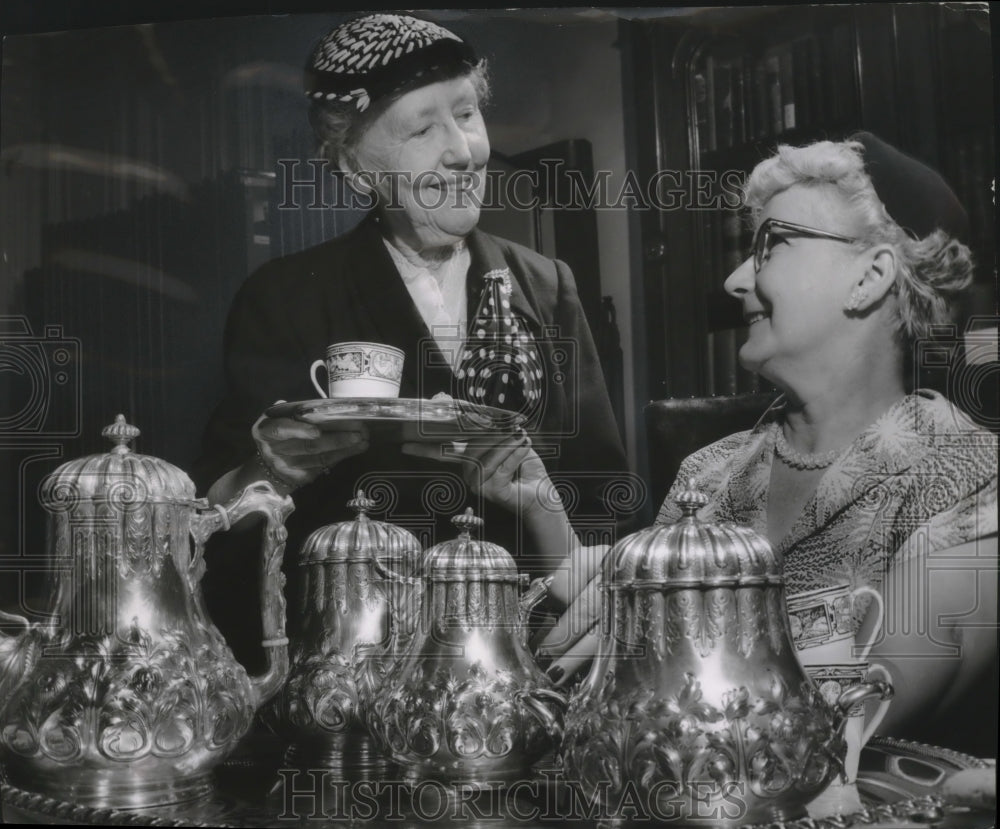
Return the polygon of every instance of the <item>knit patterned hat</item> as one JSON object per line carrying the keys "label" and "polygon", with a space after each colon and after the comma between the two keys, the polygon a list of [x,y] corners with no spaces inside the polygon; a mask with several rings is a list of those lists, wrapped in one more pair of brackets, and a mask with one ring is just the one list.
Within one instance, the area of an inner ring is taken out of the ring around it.
{"label": "knit patterned hat", "polygon": [[305,93],[313,100],[354,102],[359,112],[364,112],[374,100],[463,74],[480,63],[471,47],[450,31],[432,22],[398,14],[371,14],[340,25],[324,36],[311,53],[305,72]]}

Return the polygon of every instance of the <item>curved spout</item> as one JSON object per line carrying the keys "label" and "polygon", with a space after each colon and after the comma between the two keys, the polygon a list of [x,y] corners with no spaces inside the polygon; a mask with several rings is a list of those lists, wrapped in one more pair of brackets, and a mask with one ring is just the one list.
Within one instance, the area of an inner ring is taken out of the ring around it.
{"label": "curved spout", "polygon": [[[529,629],[529,615],[532,609],[544,599],[554,579],[553,574],[542,578],[537,578],[532,581],[528,589],[521,598],[518,603],[519,633],[522,645],[527,646]],[[522,577],[527,580],[527,575]]]}
{"label": "curved spout", "polygon": [[[0,610],[0,621],[18,623],[24,626],[26,631],[33,627],[26,617]],[[17,636],[11,636],[0,631],[0,655],[9,648],[13,647],[13,643],[19,638],[20,634]]]}
{"label": "curved spout", "polygon": [[888,682],[881,680],[869,680],[869,681],[850,687],[841,694],[836,701],[836,705],[842,715],[846,718],[852,708],[863,701],[876,697],[881,700],[890,700],[894,695],[894,687]]}
{"label": "curved spout", "polygon": [[[837,727],[837,733],[842,734],[848,720],[850,712],[855,706],[867,700],[876,698],[886,703],[894,696],[894,686],[885,680],[869,679],[867,681],[849,688],[840,694],[835,705],[840,717]],[[864,745],[877,727],[885,713],[885,704],[879,709],[865,728],[862,737],[862,745]]]}
{"label": "curved spout", "polygon": [[0,631],[0,709],[1,711],[13,691],[32,670],[39,654],[40,645],[37,640],[37,626],[31,624],[25,617],[0,610],[0,621],[22,623],[26,629],[17,635],[6,634]]}
{"label": "curved spout", "polygon": [[555,690],[542,688],[535,688],[518,694],[517,698],[524,706],[539,722],[546,733],[554,742],[558,743],[562,740],[563,730],[563,716],[568,703],[565,697]]}

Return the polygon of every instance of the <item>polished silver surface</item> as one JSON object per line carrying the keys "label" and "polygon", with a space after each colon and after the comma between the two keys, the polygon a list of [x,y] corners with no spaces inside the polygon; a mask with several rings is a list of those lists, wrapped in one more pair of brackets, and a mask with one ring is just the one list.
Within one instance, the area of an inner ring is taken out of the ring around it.
{"label": "polished silver surface", "polygon": [[[414,577],[420,570],[422,551],[418,539],[405,529],[369,518],[367,513],[375,504],[361,492],[347,504],[356,518],[319,528],[306,539],[298,559],[303,572],[294,610],[301,621],[301,632],[291,646],[292,665],[288,681],[281,697],[281,710],[295,742],[293,753],[298,762],[321,766],[337,765],[345,751],[367,752],[368,736],[365,727],[365,711],[379,692],[389,664],[405,647],[412,635],[421,583]],[[391,624],[389,599],[395,597],[397,608],[395,624]],[[399,581],[383,579],[379,571],[400,575]]]}
{"label": "polished silver surface", "polygon": [[[592,829],[614,822],[592,813],[586,801],[570,795],[565,780],[548,776],[532,778],[537,785],[510,790],[483,803],[465,799],[454,805],[427,796],[431,790],[444,795],[443,787],[403,791],[390,776],[377,783],[358,778],[353,767],[306,772],[288,767],[282,758],[283,743],[272,744],[265,736],[252,734],[214,773],[214,787],[211,796],[179,804],[136,810],[97,808],[20,789],[0,776],[3,820],[10,824],[50,824],[136,826],[274,827],[351,825],[409,827],[446,826],[457,829],[556,826]],[[861,806],[854,812],[766,824],[767,829],[845,829],[864,826],[870,829],[898,829],[903,826],[931,829],[986,829],[995,825],[996,809],[974,808],[948,794],[946,782],[961,771],[974,770],[988,772],[994,763],[937,747],[875,737],[862,751],[862,769],[857,780]]]}
{"label": "polished silver surface", "polygon": [[387,674],[382,693],[369,718],[370,730],[401,768],[404,778],[414,783],[429,780],[484,786],[529,775],[531,764],[556,746],[560,737],[565,702],[535,662],[526,646],[527,613],[544,596],[548,585],[539,579],[521,596],[522,578],[509,554],[499,546],[471,538],[483,523],[469,511],[453,520],[460,530],[459,538],[435,546],[426,552],[423,571],[424,597],[420,622],[409,646]]}
{"label": "polished silver surface", "polygon": [[684,516],[675,524],[644,529],[622,540],[608,554],[603,575],[605,595],[600,654],[570,701],[562,752],[566,774],[588,793],[613,806],[629,796],[637,800],[640,816],[648,820],[724,826],[789,819],[804,815],[804,806],[841,771],[846,748],[843,732],[846,712],[863,698],[891,695],[892,688],[878,681],[851,688],[832,708],[823,700],[795,657],[785,604],[781,558],[764,539],[744,527],[699,521],[695,514],[707,499],[691,490],[678,497]]}
{"label": "polished silver surface", "polygon": [[[283,522],[294,506],[265,483],[252,484],[226,505],[212,508],[194,498],[194,485],[182,471],[158,459],[135,454],[128,445],[140,433],[121,416],[103,433],[116,444],[110,452],[64,463],[44,483],[40,496],[47,513],[47,553],[51,602],[49,622],[34,626],[17,616],[27,629],[19,635],[3,637],[0,683],[0,746],[9,780],[21,788],[81,804],[107,808],[146,807],[201,797],[210,790],[209,770],[224,759],[250,727],[254,711],[281,687],[288,669],[281,562],[286,534]],[[268,660],[265,675],[249,678],[205,613],[200,587],[206,538],[254,512],[266,517],[261,553],[263,642]]]}

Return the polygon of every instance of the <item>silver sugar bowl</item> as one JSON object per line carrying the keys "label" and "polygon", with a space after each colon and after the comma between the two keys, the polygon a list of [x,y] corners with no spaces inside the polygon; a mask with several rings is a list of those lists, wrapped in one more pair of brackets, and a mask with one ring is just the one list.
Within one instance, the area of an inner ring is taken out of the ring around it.
{"label": "silver sugar bowl", "polygon": [[567,781],[600,800],[612,821],[623,803],[639,804],[636,820],[724,826],[785,820],[803,815],[805,806],[842,770],[846,747],[844,732],[847,712],[864,698],[891,696],[892,687],[878,680],[846,690],[832,707],[824,700],[797,660],[785,605],[782,558],[754,531],[729,523],[712,524],[699,521],[695,512],[708,501],[702,493],[688,490],[676,498],[684,515],[677,523],[644,529],[621,540],[606,556],[603,573],[604,599],[600,650],[589,673],[571,697],[561,753]]}
{"label": "silver sugar bowl", "polygon": [[471,537],[484,523],[469,510],[452,519],[460,531],[458,538],[432,547],[425,555],[423,575],[424,593],[420,622],[409,646],[390,670],[369,721],[369,729],[400,767],[404,779],[412,784],[429,778],[445,784],[489,785],[519,778],[529,772],[531,764],[556,747],[561,736],[565,701],[535,662],[526,645],[528,612],[543,598],[549,584],[539,578],[521,595],[528,577],[518,573],[513,559],[503,547]]}
{"label": "silver sugar bowl", "polygon": [[[414,577],[419,573],[422,557],[421,544],[411,532],[390,523],[372,520],[367,513],[376,505],[361,490],[346,506],[356,514],[353,519],[318,528],[305,540],[298,559],[303,572],[295,607],[302,629],[291,646],[291,672],[281,698],[282,715],[291,732],[293,744],[287,758],[290,763],[303,766],[342,767],[347,761],[359,767],[366,764],[385,765],[370,742],[365,723],[366,711],[380,691],[387,669],[412,636],[419,607],[421,582]],[[385,580],[379,572],[392,572],[399,579]],[[390,602],[397,608],[394,616],[390,611]]]}
{"label": "silver sugar bowl", "polygon": [[[50,620],[38,625],[4,612],[3,620],[23,622],[27,630],[0,640],[0,750],[12,784],[57,799],[100,808],[149,807],[197,798],[211,791],[211,769],[224,759],[249,729],[256,709],[279,690],[289,670],[281,564],[286,535],[284,522],[294,505],[265,482],[250,485],[227,504],[209,508],[184,472],[160,459],[135,453],[129,445],[140,433],[121,416],[102,432],[116,445],[109,452],[66,462],[45,480],[39,495],[47,514],[46,554],[49,568]],[[260,559],[262,616],[267,667],[263,676],[250,678],[206,614],[200,586],[205,540],[253,512],[266,518]]]}

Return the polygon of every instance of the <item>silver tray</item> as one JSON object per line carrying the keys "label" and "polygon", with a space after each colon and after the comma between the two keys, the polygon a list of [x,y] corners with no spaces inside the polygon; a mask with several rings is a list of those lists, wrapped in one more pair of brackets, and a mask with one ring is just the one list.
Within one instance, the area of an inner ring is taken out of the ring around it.
{"label": "silver tray", "polygon": [[[144,810],[121,810],[84,807],[18,789],[5,782],[1,785],[4,822],[77,825],[259,827],[316,827],[350,823],[401,828],[478,826],[499,829],[560,826],[593,827],[595,823],[553,814],[531,815],[531,799],[521,800],[513,814],[490,813],[491,805],[501,801],[492,798],[476,801],[460,797],[448,805],[443,816],[436,815],[443,807],[434,804],[444,788],[428,786],[423,793],[429,796],[421,816],[407,808],[397,789],[394,801],[367,796],[350,803],[347,791],[372,792],[385,785],[383,775],[355,774],[347,763],[337,769],[299,770],[284,763],[281,745],[269,737],[246,741],[239,752],[216,771],[216,792],[202,800]],[[984,829],[995,825],[996,814],[947,802],[939,793],[942,780],[960,769],[989,767],[992,763],[946,749],[887,738],[874,738],[863,750],[857,784],[863,808],[856,812],[829,818],[805,818],[768,824],[766,829],[842,829],[864,826],[874,829],[921,827],[928,829]],[[386,811],[369,814],[377,800]]]}
{"label": "silver tray", "polygon": [[280,403],[267,408],[266,415],[272,418],[289,418],[323,428],[348,429],[352,426],[362,426],[384,438],[415,441],[471,438],[483,434],[501,434],[515,431],[525,423],[525,417],[518,413],[470,403],[449,397],[427,399],[411,398],[336,398]]}

